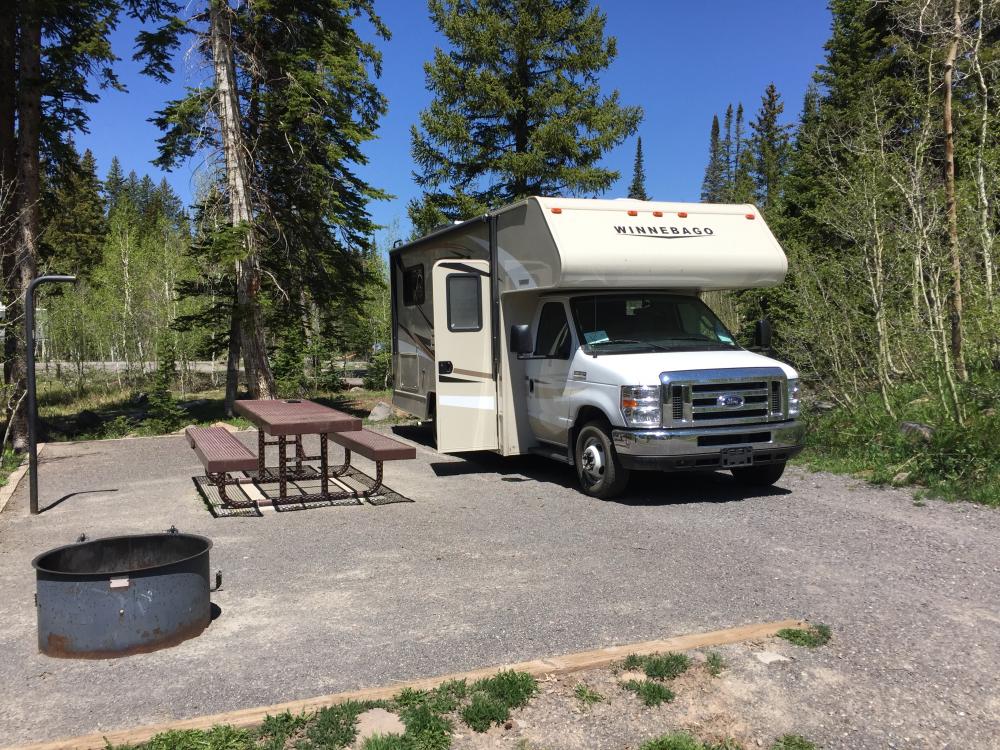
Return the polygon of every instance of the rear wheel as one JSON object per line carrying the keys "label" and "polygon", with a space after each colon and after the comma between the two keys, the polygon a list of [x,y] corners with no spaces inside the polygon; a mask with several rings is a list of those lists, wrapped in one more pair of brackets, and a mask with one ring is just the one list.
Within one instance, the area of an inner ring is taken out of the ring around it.
{"label": "rear wheel", "polygon": [[735,468],[731,470],[735,479],[741,483],[750,486],[770,486],[777,482],[782,476],[786,465],[784,461],[779,463],[768,464],[739,468]]}
{"label": "rear wheel", "polygon": [[574,460],[581,487],[585,493],[594,497],[605,499],[617,496],[625,489],[629,479],[629,471],[623,467],[610,439],[610,428],[605,422],[595,421],[587,424],[579,431],[576,441]]}

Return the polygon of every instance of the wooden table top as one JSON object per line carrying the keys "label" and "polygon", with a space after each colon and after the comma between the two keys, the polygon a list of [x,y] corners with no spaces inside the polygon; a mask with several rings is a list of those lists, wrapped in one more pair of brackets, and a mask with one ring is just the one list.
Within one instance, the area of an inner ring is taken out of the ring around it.
{"label": "wooden table top", "polygon": [[265,432],[274,436],[312,434],[354,431],[360,430],[362,426],[361,419],[312,401],[301,399],[276,399],[272,400],[237,400],[234,404],[235,411],[248,419]]}

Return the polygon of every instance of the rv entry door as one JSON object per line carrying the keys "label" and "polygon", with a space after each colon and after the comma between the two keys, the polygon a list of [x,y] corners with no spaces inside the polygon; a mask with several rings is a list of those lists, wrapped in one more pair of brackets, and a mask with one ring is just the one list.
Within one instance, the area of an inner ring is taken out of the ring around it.
{"label": "rv entry door", "polygon": [[492,332],[489,263],[484,260],[447,260],[434,264],[432,281],[434,318],[434,342],[436,378],[436,430],[437,450],[446,453],[479,450],[494,450],[498,448],[497,391],[492,369]]}

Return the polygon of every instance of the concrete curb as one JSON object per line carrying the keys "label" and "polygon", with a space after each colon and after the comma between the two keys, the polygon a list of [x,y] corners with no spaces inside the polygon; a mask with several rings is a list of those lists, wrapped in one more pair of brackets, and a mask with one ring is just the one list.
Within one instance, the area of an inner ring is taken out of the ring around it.
{"label": "concrete curb", "polygon": [[630,654],[646,655],[658,652],[681,651],[772,637],[781,629],[803,627],[802,620],[785,620],[777,622],[762,623],[613,647],[478,669],[465,672],[401,682],[390,686],[350,691],[261,707],[251,708],[136,728],[99,733],[36,744],[11,747],[5,750],[104,750],[110,746],[141,743],[160,733],[171,730],[208,729],[218,724],[226,724],[240,729],[261,724],[267,715],[274,716],[287,711],[293,714],[313,711],[350,700],[360,701],[389,699],[403,689],[430,690],[449,680],[462,679],[473,681],[496,674],[499,670],[513,670],[526,672],[534,676],[559,675],[608,666]]}
{"label": "concrete curb", "polygon": [[[0,488],[0,511],[2,513],[15,492],[21,480],[24,476],[28,469],[28,463],[26,459],[22,464],[11,473],[8,478],[7,484]],[[37,445],[38,456],[40,456],[46,444],[42,443]]]}

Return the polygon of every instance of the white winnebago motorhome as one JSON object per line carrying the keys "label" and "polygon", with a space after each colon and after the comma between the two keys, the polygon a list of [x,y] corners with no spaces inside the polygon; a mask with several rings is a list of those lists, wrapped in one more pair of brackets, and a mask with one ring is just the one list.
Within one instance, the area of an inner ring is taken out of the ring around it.
{"label": "white winnebago motorhome", "polygon": [[[754,206],[576,199],[530,198],[484,216],[448,226],[390,251],[393,322],[394,405],[422,419],[434,419],[437,450],[446,453],[489,450],[506,456],[539,453],[575,466],[583,491],[605,499],[623,491],[631,470],[730,470],[737,479],[756,485],[773,484],[781,475],[787,460],[800,451],[804,428],[799,420],[798,375],[789,365],[744,349],[699,297],[702,291],[775,286],[783,281],[788,265],[782,249]],[[759,339],[770,338],[766,326],[760,325]]]}

